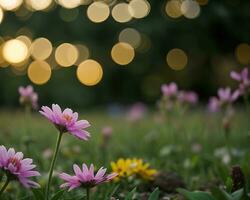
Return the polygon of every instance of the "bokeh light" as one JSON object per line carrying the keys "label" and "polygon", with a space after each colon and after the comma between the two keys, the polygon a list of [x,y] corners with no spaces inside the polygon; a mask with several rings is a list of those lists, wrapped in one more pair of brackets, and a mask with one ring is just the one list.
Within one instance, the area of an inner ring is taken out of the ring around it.
{"label": "bokeh light", "polygon": [[165,8],[165,11],[169,17],[176,18],[180,17],[182,16],[181,7],[181,1],[179,0],[169,0],[171,1],[167,1]]}
{"label": "bokeh light", "polygon": [[37,11],[41,10],[45,10],[45,9],[49,8],[49,7],[52,3],[54,1],[50,0],[26,0],[26,3],[28,6],[29,7],[33,10],[37,10]]}
{"label": "bokeh light", "polygon": [[5,10],[14,10],[18,8],[23,2],[22,0],[0,0],[0,7],[1,7]]}
{"label": "bokeh light", "polygon": [[25,43],[20,40],[16,39],[11,39],[4,44],[3,49],[3,56],[6,61],[10,63],[15,64],[23,62],[28,57],[29,53],[28,47],[27,47]]}
{"label": "bokeh light", "polygon": [[43,60],[47,59],[50,55],[52,51],[52,45],[50,41],[48,39],[44,38],[37,38],[32,44],[30,49],[31,55],[35,60]]}
{"label": "bokeh light", "polygon": [[75,64],[78,58],[79,54],[77,48],[73,45],[69,43],[64,43],[57,47],[57,48],[55,52],[55,56],[56,62],[60,65],[64,67],[68,67],[71,66]]}
{"label": "bokeh light", "polygon": [[171,68],[174,70],[181,70],[185,68],[188,62],[188,58],[186,54],[183,50],[175,48],[175,49],[170,50],[167,55],[166,59],[169,66]]}
{"label": "bokeh light", "polygon": [[132,17],[137,18],[143,18],[147,16],[149,14],[151,7],[148,1],[146,0],[131,0],[129,3],[129,11],[132,16]]}
{"label": "bokeh light", "polygon": [[4,16],[4,12],[2,8],[0,6],[0,25],[2,23]]}
{"label": "bokeh light", "polygon": [[32,43],[31,39],[27,36],[25,35],[21,35],[15,38],[23,42],[24,44],[25,42],[25,44],[29,49]]}
{"label": "bokeh light", "polygon": [[100,23],[104,21],[109,17],[110,11],[109,7],[106,3],[102,2],[94,2],[90,5],[89,6],[87,10],[87,15],[90,20],[95,23]]}
{"label": "bokeh light", "polygon": [[78,58],[75,64],[78,65],[83,61],[88,59],[90,56],[90,52],[88,47],[84,45],[80,44],[76,44],[78,45],[74,45],[77,47],[79,54]]}
{"label": "bokeh light", "polygon": [[34,83],[39,85],[44,84],[49,81],[49,80],[51,76],[51,69],[50,65],[46,62],[45,61],[37,60],[38,61],[34,61],[29,65],[28,70],[28,76],[30,80]]}
{"label": "bokeh light", "polygon": [[129,11],[129,7],[127,3],[120,3],[116,5],[115,5],[113,9],[112,10],[112,17],[113,17],[115,21],[122,23],[124,23],[129,21],[133,18],[132,17]]}
{"label": "bokeh light", "polygon": [[193,19],[199,16],[200,12],[200,7],[198,3],[196,1],[192,0],[184,0],[181,5],[181,9],[182,13],[186,18]]}
{"label": "bokeh light", "polygon": [[249,64],[250,62],[250,45],[249,45],[246,43],[242,43],[240,44],[236,47],[235,54],[236,57],[238,61],[242,64]]}
{"label": "bokeh light", "polygon": [[81,63],[80,63],[77,69],[77,77],[79,81],[83,84],[88,86],[92,86],[97,84],[101,81],[103,74],[102,66],[96,61],[90,59],[85,61]]}
{"label": "bokeh light", "polygon": [[81,6],[81,0],[58,0],[58,2],[61,6],[66,8],[69,9],[75,8],[79,6],[80,4]]}
{"label": "bokeh light", "polygon": [[124,42],[129,44],[134,48],[140,47],[139,46],[141,42],[141,36],[139,32],[135,29],[131,28],[127,28],[123,30],[122,30],[119,35],[119,40],[120,42]]}
{"label": "bokeh light", "polygon": [[115,44],[112,49],[111,54],[113,61],[120,65],[126,65],[130,63],[134,58],[135,54],[134,49],[130,44],[122,42],[118,42],[120,43]]}

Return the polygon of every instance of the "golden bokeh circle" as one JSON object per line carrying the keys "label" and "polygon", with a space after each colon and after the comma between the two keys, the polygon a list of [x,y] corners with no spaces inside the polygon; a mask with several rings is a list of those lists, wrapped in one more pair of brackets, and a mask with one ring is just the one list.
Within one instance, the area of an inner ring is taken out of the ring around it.
{"label": "golden bokeh circle", "polygon": [[31,63],[28,68],[28,76],[30,80],[34,83],[39,85],[44,84],[49,81],[49,80],[51,76],[51,72],[52,73],[50,65],[47,62],[39,60],[36,60]]}
{"label": "golden bokeh circle", "polygon": [[240,44],[236,47],[235,54],[236,57],[238,61],[242,64],[249,64],[250,62],[250,45],[249,45],[246,43],[242,43]]}
{"label": "golden bokeh circle", "polygon": [[50,5],[54,2],[51,0],[26,0],[26,3],[31,9],[39,11],[42,10],[44,10],[50,7]]}
{"label": "golden bokeh circle", "polygon": [[93,22],[96,23],[100,23],[104,21],[109,17],[110,11],[109,7],[106,3],[102,2],[97,1],[99,2],[94,2],[88,6],[87,13],[88,18]]}
{"label": "golden bokeh circle", "polygon": [[143,18],[147,16],[149,14],[151,7],[148,1],[146,0],[131,0],[129,3],[129,11],[132,16],[132,17],[137,18]]}
{"label": "golden bokeh circle", "polygon": [[16,10],[23,2],[23,0],[0,0],[0,7],[1,7],[5,10]]}
{"label": "golden bokeh circle", "polygon": [[15,38],[21,41],[26,44],[26,45],[29,49],[32,43],[31,39],[27,36],[25,35],[21,35]]}
{"label": "golden bokeh circle", "polygon": [[200,12],[200,6],[196,1],[190,0],[184,0],[181,5],[181,11],[182,13],[186,18],[193,19],[199,16]]}
{"label": "golden bokeh circle", "polygon": [[111,52],[111,56],[114,61],[115,62],[120,65],[125,65],[129,64],[133,60],[135,56],[135,52],[133,47],[130,44],[122,42],[118,42],[120,43],[115,44],[112,49]]}
{"label": "golden bokeh circle", "polygon": [[129,11],[129,7],[127,3],[118,3],[117,6],[116,4],[112,10],[112,17],[113,17],[115,21],[122,23],[124,23],[130,21],[132,18],[132,16]]}
{"label": "golden bokeh circle", "polygon": [[34,40],[31,46],[30,51],[32,57],[36,60],[44,60],[48,58],[51,55],[52,51],[53,48],[51,43],[48,39],[44,38],[36,38],[38,39]]}
{"label": "golden bokeh circle", "polygon": [[176,48],[171,50],[170,50],[167,55],[166,59],[167,63],[171,69],[172,68],[174,70],[181,70],[185,68],[188,62],[188,58],[186,54],[183,50]]}
{"label": "golden bokeh circle", "polygon": [[11,39],[4,44],[3,49],[3,56],[6,61],[10,63],[15,64],[23,62],[29,56],[29,52],[28,48],[25,43],[20,40],[16,39]]}
{"label": "golden bokeh circle", "polygon": [[122,30],[119,35],[119,40],[120,42],[124,42],[129,44],[135,48],[139,47],[139,46],[141,42],[141,36],[140,34],[136,29],[132,28],[127,28],[123,30]]}
{"label": "golden bokeh circle", "polygon": [[80,4],[81,6],[81,0],[58,0],[58,3],[63,7],[68,9],[72,9],[78,7]]}
{"label": "golden bokeh circle", "polygon": [[167,1],[165,8],[165,11],[169,17],[176,18],[180,17],[182,16],[181,7],[181,1],[179,0],[169,0],[171,1]]}
{"label": "golden bokeh circle", "polygon": [[73,45],[69,43],[64,43],[62,44],[56,48],[55,55],[55,59],[57,63],[63,67],[69,67],[75,64],[78,58],[79,54],[77,48]]}
{"label": "golden bokeh circle", "polygon": [[2,8],[0,6],[0,25],[2,23],[4,16],[4,12]]}
{"label": "golden bokeh circle", "polygon": [[101,81],[103,74],[102,66],[96,61],[91,59],[88,59],[79,64],[78,69],[77,67],[77,72],[76,72],[78,80],[83,84],[87,86],[93,86],[97,84]]}

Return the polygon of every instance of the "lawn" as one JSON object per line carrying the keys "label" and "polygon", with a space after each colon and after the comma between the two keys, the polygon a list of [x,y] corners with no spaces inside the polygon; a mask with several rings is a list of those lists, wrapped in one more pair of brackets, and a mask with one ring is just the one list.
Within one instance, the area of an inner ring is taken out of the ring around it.
{"label": "lawn", "polygon": [[[60,190],[59,185],[63,183],[56,176],[61,172],[73,173],[72,163],[80,164],[85,163],[89,164],[93,163],[97,167],[105,166],[111,171],[110,162],[122,158],[141,158],[153,168],[157,170],[160,175],[152,181],[132,180],[122,180],[102,185],[98,189],[94,188],[91,194],[93,199],[104,199],[104,194],[110,195],[113,191],[113,197],[122,199],[137,186],[137,190],[134,195],[135,199],[142,199],[158,187],[162,199],[182,199],[177,193],[175,189],[181,187],[191,190],[211,191],[211,188],[227,185],[229,180],[231,167],[239,164],[248,178],[249,172],[250,148],[249,144],[250,136],[249,114],[239,109],[236,113],[232,121],[230,132],[225,135],[221,122],[221,115],[208,113],[204,108],[200,108],[176,115],[171,115],[162,119],[156,110],[148,111],[142,119],[133,122],[127,119],[125,112],[117,113],[111,113],[105,110],[81,112],[81,118],[89,120],[91,127],[87,129],[92,135],[88,142],[79,140],[67,134],[63,135],[59,156],[55,166],[52,190],[54,194]],[[37,112],[26,114],[20,110],[2,110],[0,114],[0,143],[8,148],[13,147],[17,151],[22,151],[26,157],[32,157],[41,175],[37,180],[43,190],[46,184],[52,152],[55,145],[57,134],[56,128]],[[9,185],[1,199],[38,199],[40,190],[25,190],[16,182]],[[64,193],[60,199],[84,199],[85,191],[80,189]],[[110,141],[103,147],[102,128],[109,125],[113,129]]]}

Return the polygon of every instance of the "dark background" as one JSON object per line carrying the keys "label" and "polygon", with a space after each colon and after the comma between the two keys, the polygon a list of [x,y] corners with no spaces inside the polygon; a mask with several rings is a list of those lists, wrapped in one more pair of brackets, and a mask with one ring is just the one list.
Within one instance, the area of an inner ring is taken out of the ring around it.
{"label": "dark background", "polygon": [[[104,72],[103,80],[97,85],[93,87],[84,86],[77,79],[75,73],[77,67],[63,68],[53,71],[51,79],[46,85],[34,86],[40,97],[39,101],[43,104],[57,103],[74,106],[85,107],[115,103],[128,104],[137,101],[144,101],[152,105],[160,96],[160,85],[165,82],[176,81],[181,88],[194,90],[198,92],[201,100],[205,101],[209,95],[214,95],[218,87],[229,85],[235,87],[228,74],[231,69],[240,70],[241,65],[237,61],[234,51],[239,43],[250,43],[250,0],[210,0],[208,4],[201,7],[200,17],[193,19],[188,19],[184,17],[173,19],[167,17],[164,11],[165,1],[159,0],[150,0],[151,12],[146,18],[135,20],[122,24],[115,22],[111,16],[105,22],[98,24],[91,22],[86,15],[86,6],[77,7],[79,14],[76,20],[72,22],[65,22],[59,17],[60,6],[49,12],[36,12],[24,20],[19,18],[12,12],[5,13],[5,18],[0,27],[0,37],[15,37],[19,35],[20,28],[27,27],[32,31],[33,38],[46,37],[56,46],[63,42],[80,42],[88,46],[91,52],[90,58],[94,59],[102,64]],[[117,42],[120,31],[128,27],[135,28],[150,39],[150,49],[145,52],[136,52],[136,56],[132,63],[124,67],[115,64],[112,60],[110,54],[113,45]],[[31,84],[26,75],[20,76],[13,74],[10,68],[0,68],[0,106],[9,106],[18,105],[18,96],[17,89],[19,85]],[[166,63],[166,53],[173,48],[181,48],[188,54],[188,67],[181,71],[175,71],[169,68]]]}

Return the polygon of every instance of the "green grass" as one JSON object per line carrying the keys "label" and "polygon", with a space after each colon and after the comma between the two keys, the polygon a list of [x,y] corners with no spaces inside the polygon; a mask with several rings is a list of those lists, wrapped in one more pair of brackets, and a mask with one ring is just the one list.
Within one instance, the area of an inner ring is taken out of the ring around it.
{"label": "green grass", "polygon": [[[241,165],[243,169],[249,168],[250,154],[250,132],[249,115],[243,112],[237,112],[233,120],[230,134],[227,140],[225,136],[221,124],[221,120],[219,115],[212,115],[200,110],[196,110],[179,116],[173,116],[162,122],[156,120],[157,112],[152,112],[148,113],[143,120],[136,123],[132,123],[127,120],[125,116],[119,116],[113,117],[102,111],[82,114],[81,118],[89,120],[92,126],[88,129],[91,134],[91,139],[87,142],[79,140],[68,134],[64,134],[60,150],[59,158],[56,163],[55,172],[63,172],[72,173],[72,167],[73,163],[80,164],[84,162],[88,164],[93,163],[99,167],[104,166],[110,168],[110,161],[114,161],[121,157],[126,158],[141,158],[150,163],[152,167],[160,171],[175,172],[181,176],[185,183],[187,188],[191,190],[203,188],[216,181],[223,183],[227,178],[231,166],[237,164]],[[37,168],[43,175],[37,180],[43,187],[46,182],[50,159],[44,158],[43,153],[46,149],[54,149],[57,135],[57,131],[54,126],[45,119],[38,113],[33,113],[29,117],[20,111],[15,111],[1,110],[0,115],[0,145],[4,145],[8,148],[13,147],[18,151],[24,152],[25,156],[33,158]],[[2,198],[7,199],[32,199],[32,192],[24,189],[17,183],[11,183]],[[113,126],[113,135],[108,147],[106,159],[104,159],[100,146],[102,139],[101,131],[102,127],[108,125]],[[219,148],[228,148],[233,149],[233,155],[231,160],[228,164],[223,163],[220,157],[215,156],[214,152]],[[63,199],[78,199],[80,196],[83,200],[84,191],[78,190],[65,195]],[[54,178],[52,190],[57,191],[61,182],[58,178]],[[107,184],[98,188],[102,191],[110,191],[112,186]],[[191,149],[195,144],[201,146],[201,152],[195,152]],[[127,190],[131,191],[131,186],[128,185]],[[99,194],[104,196],[104,192]]]}

